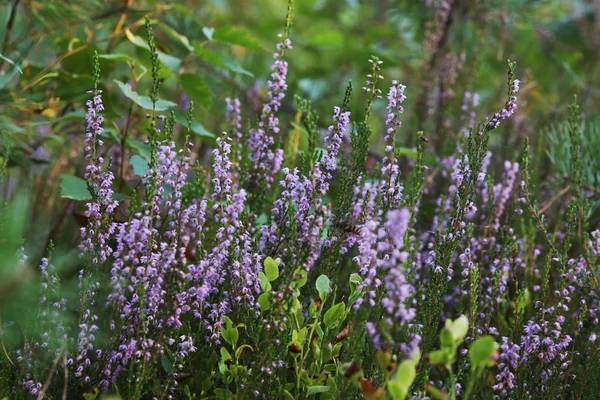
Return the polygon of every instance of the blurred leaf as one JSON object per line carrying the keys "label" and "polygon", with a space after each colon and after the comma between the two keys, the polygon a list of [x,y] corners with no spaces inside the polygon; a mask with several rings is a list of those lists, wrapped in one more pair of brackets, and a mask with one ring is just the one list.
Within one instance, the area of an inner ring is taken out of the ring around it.
{"label": "blurred leaf", "polygon": [[0,59],[1,59],[7,62],[12,65],[13,65],[13,67],[17,69],[19,73],[23,74],[23,72],[20,67],[20,66],[15,63],[15,62],[10,59],[6,57],[0,53]]}
{"label": "blurred leaf", "polygon": [[489,366],[493,365],[494,361],[494,355],[498,349],[498,345],[492,336],[485,336],[479,338],[472,343],[469,349],[469,359],[475,367],[482,367]]}
{"label": "blurred leaf", "polygon": [[197,55],[205,61],[213,65],[230,70],[230,71],[243,74],[249,76],[255,76],[251,73],[240,66],[234,58],[224,55],[211,52],[205,49],[200,42],[194,42],[194,51],[196,55]]}
{"label": "blurred leaf", "polygon": [[344,316],[345,308],[345,304],[340,302],[329,309],[325,314],[323,320],[324,323],[329,330],[333,329],[342,322]]}
{"label": "blurred leaf", "polygon": [[[217,137],[213,133],[209,132],[203,125],[195,121],[192,121],[191,128],[192,132],[201,137],[213,138]],[[178,109],[175,109],[174,112],[175,112],[176,120],[178,123],[187,128],[187,117],[185,113]]]}
{"label": "blurred leaf", "polygon": [[[124,95],[135,103],[142,108],[147,109],[152,109],[153,107],[152,101],[149,96],[143,96],[132,90],[131,86],[117,80],[114,80]],[[156,103],[155,108],[156,111],[164,111],[172,107],[176,107],[178,105],[175,103],[167,100],[163,100],[159,99]]]}
{"label": "blurred leaf", "polygon": [[221,56],[223,64],[226,68],[233,72],[239,73],[252,77],[255,76],[250,72],[241,67],[234,58],[229,57],[225,55]]}
{"label": "blurred leaf", "polygon": [[132,166],[135,174],[139,176],[143,176],[149,171],[149,167],[148,163],[145,159],[138,155],[133,155],[131,158],[130,163]]}
{"label": "blurred leaf", "polygon": [[[158,60],[163,64],[170,70],[175,73],[178,73],[181,65],[181,60],[173,56],[168,55],[164,53],[157,49]],[[146,41],[142,38],[133,34],[127,27],[125,33],[128,39],[135,45],[141,48],[145,49],[149,51],[149,47]]]}
{"label": "blurred leaf", "polygon": [[185,73],[181,75],[180,80],[182,86],[190,96],[194,103],[202,106],[210,109],[212,102],[213,94],[210,88],[203,80],[199,75],[190,73]]}
{"label": "blurred leaf", "polygon": [[213,35],[215,31],[215,29],[210,27],[203,27],[202,30],[203,34],[209,39],[207,40],[211,40],[213,39]]}
{"label": "blurred leaf", "polygon": [[211,37],[215,40],[221,41],[237,45],[248,48],[259,49],[263,48],[258,39],[253,36],[250,32],[245,29],[232,26],[225,26],[216,29]]}
{"label": "blurred leaf", "polygon": [[68,198],[79,201],[86,200],[91,200],[92,198],[89,192],[86,181],[78,177],[71,175],[61,174],[62,180],[60,185],[61,189],[61,193],[62,197]]}
{"label": "blurred leaf", "polygon": [[187,48],[189,51],[193,51],[194,48],[190,45],[190,43],[189,39],[185,36],[179,33],[174,29],[165,23],[159,22],[158,24],[164,32]]}
{"label": "blurred leaf", "polygon": [[275,280],[279,277],[279,269],[280,261],[275,260],[271,257],[267,257],[264,262],[264,272],[269,281],[271,282]]}
{"label": "blurred leaf", "polygon": [[167,355],[163,355],[161,358],[161,364],[165,372],[170,373],[172,370],[172,363]]}
{"label": "blurred leaf", "polygon": [[319,385],[317,386],[309,386],[307,390],[307,396],[311,396],[312,395],[326,392],[330,390],[330,387],[328,386]]}
{"label": "blurred leaf", "polygon": [[120,53],[115,53],[113,54],[101,54],[97,58],[112,61],[119,61],[133,64],[138,67],[139,67],[143,74],[148,69],[143,65],[136,59],[126,54]]}
{"label": "blurred leaf", "polygon": [[128,138],[126,142],[126,146],[144,159],[149,162],[150,160],[150,151],[151,153],[150,145],[144,143],[137,139],[132,138]]}
{"label": "blurred leaf", "polygon": [[316,284],[316,288],[319,294],[320,299],[323,301],[326,299],[331,289],[330,288],[330,282],[329,278],[325,275],[320,275],[317,279]]}

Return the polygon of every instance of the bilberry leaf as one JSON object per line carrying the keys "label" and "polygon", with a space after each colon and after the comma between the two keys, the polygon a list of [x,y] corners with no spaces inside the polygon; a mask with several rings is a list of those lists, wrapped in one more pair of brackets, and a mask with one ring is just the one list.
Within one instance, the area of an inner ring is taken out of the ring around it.
{"label": "bilberry leaf", "polygon": [[279,277],[279,267],[280,261],[275,260],[271,257],[267,257],[264,263],[265,272],[264,270],[264,272],[269,281],[271,282],[275,280]]}
{"label": "bilberry leaf", "polygon": [[330,330],[334,328],[343,320],[345,309],[344,303],[338,303],[329,309],[325,314],[323,320],[326,326]]}
{"label": "bilberry leaf", "polygon": [[86,181],[76,176],[69,175],[61,174],[62,180],[60,185],[61,189],[61,193],[62,197],[80,201],[87,200],[91,200],[92,197],[88,189]]}
{"label": "bilberry leaf", "polygon": [[317,278],[316,284],[316,288],[319,294],[320,299],[323,301],[326,299],[331,289],[330,288],[330,281],[329,279],[326,275],[322,275]]}

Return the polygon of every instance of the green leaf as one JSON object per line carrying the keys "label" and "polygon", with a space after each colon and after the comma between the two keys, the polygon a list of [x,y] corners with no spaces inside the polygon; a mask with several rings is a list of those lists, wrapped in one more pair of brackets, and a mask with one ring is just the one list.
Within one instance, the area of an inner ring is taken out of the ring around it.
{"label": "green leaf", "polygon": [[319,385],[317,386],[312,386],[308,387],[307,392],[307,396],[313,395],[315,394],[322,393],[326,392],[330,390],[330,388],[329,386],[325,386]]}
{"label": "green leaf", "polygon": [[[166,54],[158,50],[157,49],[158,60],[163,64],[171,71],[178,74],[181,64],[181,60],[175,57]],[[125,33],[127,37],[132,43],[138,47],[143,48],[149,51],[149,47],[146,41],[142,38],[133,34],[127,27]]]}
{"label": "green leaf", "polygon": [[[191,128],[192,132],[199,136],[204,137],[213,138],[217,137],[213,133],[209,132],[203,125],[195,121],[192,121]],[[187,114],[178,109],[174,109],[176,121],[183,126],[187,128]]]}
{"label": "green leaf", "polygon": [[190,73],[185,73],[180,76],[180,81],[182,86],[185,90],[190,96],[194,103],[200,105],[204,107],[209,108],[212,103],[213,96],[213,92],[210,88],[199,75]]}
{"label": "green leaf", "polygon": [[136,175],[141,176],[145,175],[149,170],[149,165],[147,161],[142,157],[138,155],[133,155],[130,160],[130,164],[132,165],[134,172]]}
{"label": "green leaf", "polygon": [[70,175],[62,174],[62,180],[60,185],[61,189],[61,193],[62,197],[80,201],[87,200],[91,200],[92,198],[87,185],[86,181],[78,177]]}
{"label": "green leaf", "polygon": [[397,156],[404,156],[415,159],[418,157],[418,152],[410,148],[402,147],[400,147],[395,150]]}
{"label": "green leaf", "polygon": [[457,343],[462,343],[465,337],[468,332],[469,326],[469,322],[467,316],[462,315],[454,321],[452,327],[452,332],[454,339]]}
{"label": "green leaf", "polygon": [[197,55],[205,61],[218,67],[224,68],[236,73],[238,73],[253,77],[254,75],[250,72],[241,67],[235,59],[231,57],[221,54],[214,53],[207,50],[203,47],[202,43],[195,41],[194,40],[193,45],[195,54]]}
{"label": "green leaf", "polygon": [[233,358],[229,352],[225,347],[221,347],[220,349],[221,361],[223,361],[223,362]]}
{"label": "green leaf", "polygon": [[230,71],[246,75],[250,77],[252,77],[255,75],[241,67],[235,59],[231,57],[225,55],[221,55],[222,62],[225,68],[229,69]]}
{"label": "green leaf", "polygon": [[398,383],[404,394],[404,395],[401,399],[405,398],[416,376],[416,372],[415,363],[411,360],[403,360],[398,366],[394,381],[396,383]]}
{"label": "green leaf", "polygon": [[344,317],[345,311],[345,306],[343,302],[340,302],[329,309],[325,314],[323,320],[327,328],[331,330],[341,323]]}
{"label": "green leaf", "polygon": [[248,48],[261,49],[263,48],[258,39],[253,36],[250,32],[244,29],[231,26],[225,26],[215,30],[212,36],[212,39],[229,43],[237,45]]}
{"label": "green leaf", "polygon": [[280,260],[275,260],[270,257],[267,257],[264,262],[264,266],[265,270],[264,272],[269,281],[271,282],[275,280],[279,277],[279,270]]}
{"label": "green leaf", "polygon": [[261,271],[258,275],[262,292],[265,293],[270,291],[272,287],[266,275]]}
{"label": "green leaf", "polygon": [[139,155],[148,162],[150,161],[150,157],[151,149],[149,144],[144,143],[137,139],[128,138],[126,142],[126,146],[133,151]]}
{"label": "green leaf", "polygon": [[251,345],[245,344],[237,348],[235,352],[236,358],[237,359],[238,359],[242,356],[245,351],[254,351],[254,350]]}
{"label": "green leaf", "polygon": [[126,54],[122,53],[115,53],[111,54],[101,54],[97,58],[112,61],[119,61],[133,64],[137,67],[139,67],[142,73],[147,71],[147,68],[136,59]]}
{"label": "green leaf", "polygon": [[272,295],[269,293],[264,293],[259,296],[257,300],[259,304],[262,311],[266,311],[270,309],[272,304]]}
{"label": "green leaf", "polygon": [[428,393],[434,398],[438,400],[447,400],[448,397],[447,394],[436,388],[430,385],[425,385],[425,388]]}
{"label": "green leaf", "polygon": [[390,395],[393,400],[405,400],[408,393],[400,383],[396,381],[390,381],[388,384],[388,388]]}
{"label": "green leaf", "polygon": [[432,365],[442,365],[446,363],[447,358],[444,352],[440,350],[437,350],[430,353],[429,354],[429,363]]}
{"label": "green leaf", "polygon": [[288,390],[284,390],[285,399],[290,400],[295,400],[295,398]]}
{"label": "green leaf", "polygon": [[193,46],[195,54],[207,62],[216,66],[225,67],[225,66],[222,60],[222,56],[220,54],[214,53],[204,48],[201,42],[193,41]]}
{"label": "green leaf", "polygon": [[172,370],[172,363],[167,355],[163,355],[161,358],[161,364],[165,372],[170,373]]}
{"label": "green leaf", "polygon": [[130,198],[131,197],[126,194],[122,193],[114,193],[113,195],[113,199],[119,201],[129,200]]}
{"label": "green leaf", "polygon": [[[124,95],[135,103],[142,108],[147,109],[152,109],[153,107],[152,102],[149,96],[143,96],[132,90],[132,89],[129,85],[124,83],[117,80],[114,80]],[[167,100],[163,100],[159,99],[156,103],[155,108],[156,111],[164,111],[172,107],[176,107],[178,105],[175,103]]]}
{"label": "green leaf", "polygon": [[478,367],[483,367],[490,366],[494,364],[495,354],[498,348],[498,344],[497,344],[492,336],[484,336],[479,338],[472,343],[470,347],[468,355],[471,362],[473,366]]}
{"label": "green leaf", "polygon": [[226,316],[225,319],[225,327],[221,331],[221,335],[225,341],[231,345],[234,349],[236,347],[239,337],[239,333],[237,328],[233,326],[233,322],[230,318]]}
{"label": "green leaf", "polygon": [[193,51],[193,47],[190,44],[189,39],[185,36],[179,33],[174,29],[165,23],[159,22],[158,24],[163,31],[168,35],[179,42],[184,46],[190,51]]}
{"label": "green leaf", "polygon": [[329,278],[325,275],[320,275],[317,279],[316,284],[316,288],[319,294],[320,299],[323,301],[326,299],[331,289],[330,288],[330,282]]}

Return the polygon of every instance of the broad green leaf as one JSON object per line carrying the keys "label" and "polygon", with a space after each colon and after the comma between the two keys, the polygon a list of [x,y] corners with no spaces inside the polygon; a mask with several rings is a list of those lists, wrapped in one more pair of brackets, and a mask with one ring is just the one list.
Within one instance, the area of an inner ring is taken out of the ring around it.
{"label": "broad green leaf", "polygon": [[455,339],[451,329],[453,327],[449,326],[451,327],[444,327],[441,332],[440,335],[440,341],[442,345],[443,346],[453,346],[455,343]]}
{"label": "broad green leaf", "polygon": [[462,315],[454,321],[452,327],[452,333],[455,341],[461,344],[465,337],[468,332],[469,326],[469,322],[467,316]]}
{"label": "broad green leaf", "polygon": [[430,353],[429,354],[429,363],[433,365],[442,365],[446,363],[447,358],[444,352],[440,350],[437,350]]}
{"label": "broad green leaf", "polygon": [[330,390],[329,386],[317,385],[319,386],[312,386],[308,387],[307,392],[307,396],[310,396],[315,394],[322,393],[326,392]]}
{"label": "broad green leaf", "polygon": [[61,188],[61,193],[62,197],[80,201],[87,200],[91,200],[92,197],[88,189],[86,181],[78,177],[71,175],[66,175],[61,175],[62,179],[60,186]]}
{"label": "broad green leaf", "polygon": [[264,267],[265,271],[264,272],[269,281],[271,282],[275,280],[279,277],[279,269],[280,261],[275,260],[270,257],[267,257],[264,262]]}
{"label": "broad green leaf", "polygon": [[189,39],[185,36],[179,33],[174,29],[165,23],[159,22],[158,24],[162,30],[166,33],[171,37],[179,42],[184,46],[190,51],[193,51],[193,46],[191,46]]}
{"label": "broad green leaf", "polygon": [[195,104],[208,108],[212,105],[213,93],[210,87],[204,81],[199,75],[190,73],[185,73],[180,76],[180,81],[183,88],[188,93]]}
{"label": "broad green leaf", "polygon": [[221,57],[223,65],[228,69],[233,72],[239,73],[252,77],[255,76],[250,72],[241,67],[235,59],[231,57],[224,55],[221,56]]}
{"label": "broad green leaf", "polygon": [[415,365],[412,360],[403,360],[398,366],[394,381],[398,383],[404,392],[407,394],[416,376],[416,370]]}
{"label": "broad green leaf", "polygon": [[113,199],[118,201],[122,201],[130,199],[130,196],[126,195],[128,194],[120,193],[114,193],[113,195]]}
{"label": "broad green leaf", "polygon": [[317,279],[316,284],[316,288],[319,294],[320,299],[323,301],[326,299],[331,289],[330,288],[330,282],[329,278],[325,275],[320,275]]}
{"label": "broad green leaf", "polygon": [[242,28],[235,27],[231,26],[225,26],[219,28],[215,30],[212,36],[212,39],[229,43],[237,45],[248,48],[261,49],[263,48],[258,39],[253,36],[250,32]]}
{"label": "broad green leaf", "polygon": [[471,362],[474,366],[480,367],[484,367],[493,365],[494,363],[495,354],[498,348],[498,344],[497,344],[492,336],[485,336],[479,338],[472,343],[468,352],[469,358]]}
{"label": "broad green leaf", "polygon": [[272,295],[269,293],[264,293],[259,296],[257,300],[259,304],[262,311],[266,311],[270,309],[272,304]]}
{"label": "broad green leaf", "polygon": [[396,381],[390,381],[388,384],[388,389],[392,400],[405,400],[408,393],[400,383]]}
{"label": "broad green leaf", "polygon": [[226,361],[229,359],[233,359],[233,358],[229,352],[225,347],[221,347],[220,350],[221,357],[221,361]]}
{"label": "broad green leaf", "polygon": [[323,320],[327,328],[331,330],[341,323],[344,317],[345,310],[345,306],[343,302],[340,302],[329,309],[325,314]]}
{"label": "broad green leaf", "polygon": [[265,293],[270,291],[272,287],[266,275],[261,271],[258,275],[262,292]]}
{"label": "broad green leaf", "polygon": [[[166,54],[158,50],[157,49],[158,60],[163,64],[171,71],[178,74],[181,64],[181,60],[175,57]],[[135,45],[141,48],[143,48],[149,51],[149,47],[146,41],[142,38],[133,34],[127,27],[125,33],[128,39]]]}
{"label": "broad green leaf", "polygon": [[132,138],[128,138],[126,142],[126,146],[144,159],[148,162],[150,161],[150,157],[151,149],[149,144],[144,143],[137,139]]}
{"label": "broad green leaf", "polygon": [[200,42],[194,41],[193,44],[195,54],[197,55],[205,61],[216,66],[230,70],[230,71],[246,75],[251,77],[255,76],[252,73],[242,68],[234,58],[221,54],[214,53],[210,51],[205,49]]}
{"label": "broad green leaf", "polygon": [[131,158],[130,163],[132,166],[135,174],[139,176],[144,176],[149,170],[149,166],[147,161],[142,157],[138,155],[133,155]]}
{"label": "broad green leaf", "polygon": [[[135,103],[142,108],[147,109],[152,109],[153,105],[151,100],[149,96],[143,96],[134,91],[129,84],[126,84],[117,80],[114,80],[124,95]],[[156,103],[155,108],[156,111],[164,111],[172,107],[176,107],[178,105],[175,103],[167,100],[163,100],[159,99]]]}
{"label": "broad green leaf", "polygon": [[239,333],[237,328],[233,326],[233,322],[230,318],[226,316],[225,319],[225,327],[221,331],[221,335],[225,341],[231,345],[234,349],[236,347],[239,337]]}
{"label": "broad green leaf", "polygon": [[161,358],[161,365],[162,365],[165,372],[170,373],[172,370],[172,363],[167,355],[163,355]]}
{"label": "broad green leaf", "polygon": [[221,55],[210,51],[205,49],[201,43],[197,41],[193,42],[194,53],[204,60],[213,65],[221,67],[225,67]]}
{"label": "broad green leaf", "polygon": [[133,64],[137,67],[139,67],[142,72],[146,72],[147,68],[136,59],[126,54],[122,53],[115,53],[111,54],[101,54],[97,58],[112,61],[119,61]]}
{"label": "broad green leaf", "polygon": [[[197,135],[202,137],[215,138],[215,134],[210,132],[201,124],[195,121],[192,121],[191,129],[193,133]],[[187,129],[187,115],[179,109],[174,109],[176,121],[181,125]]]}

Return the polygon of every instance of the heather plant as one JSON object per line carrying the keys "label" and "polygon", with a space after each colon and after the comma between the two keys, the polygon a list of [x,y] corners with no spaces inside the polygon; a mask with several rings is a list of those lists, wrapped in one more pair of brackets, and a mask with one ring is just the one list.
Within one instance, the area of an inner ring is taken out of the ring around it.
{"label": "heather plant", "polygon": [[[553,186],[541,186],[540,151],[532,158],[527,137],[521,152],[506,160],[491,152],[490,141],[518,112],[520,82],[516,62],[508,61],[506,97],[500,110],[485,117],[475,114],[476,96],[466,92],[459,134],[449,139],[451,151],[430,156],[427,132],[415,132],[415,149],[400,146],[406,106],[420,90],[382,76],[383,60],[373,55],[364,62],[370,67],[362,88],[363,113],[352,113],[353,85],[348,83],[343,97],[329,118],[300,96],[295,99],[297,129],[288,132],[284,127],[283,100],[289,99],[287,55],[295,50],[292,44],[293,4],[290,0],[285,27],[277,39],[266,97],[254,117],[239,97],[226,98],[221,133],[215,139],[206,169],[202,153],[194,147],[194,101],[190,101],[183,128],[173,107],[159,96],[166,77],[150,18],[145,20],[150,56],[149,95],[135,103],[146,109],[142,152],[130,156],[128,171],[123,166],[123,142],[112,142],[106,110],[110,89],[101,85],[103,53],[93,53],[91,89],[87,94],[83,147],[85,170],[81,176],[63,176],[62,196],[85,203],[86,210],[77,241],[75,275],[62,272],[59,263],[67,264],[50,241],[34,273],[19,230],[28,204],[20,196],[1,210],[0,245],[4,256],[0,300],[11,281],[26,275],[29,283],[22,306],[36,321],[14,312],[0,314],[0,395],[12,398],[99,398],[272,399],[336,398],[395,399],[593,399],[600,390],[599,315],[600,232],[591,199],[598,189],[589,145],[596,140],[581,116],[574,96],[565,125],[552,132],[548,153],[559,175],[569,175],[569,186],[556,194]],[[371,140],[377,129],[372,117],[383,111],[383,157],[374,167],[369,165]],[[298,152],[300,128],[307,138],[306,151]],[[430,40],[435,48],[442,37],[432,30]],[[6,162],[0,165],[0,181],[4,176]],[[321,129],[320,121],[331,121],[327,129]]]}

